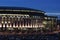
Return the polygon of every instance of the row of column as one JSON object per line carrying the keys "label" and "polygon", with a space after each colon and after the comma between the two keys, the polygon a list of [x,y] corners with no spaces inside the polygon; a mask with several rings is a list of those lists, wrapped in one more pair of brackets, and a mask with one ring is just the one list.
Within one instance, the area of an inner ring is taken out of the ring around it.
{"label": "row of column", "polygon": [[42,20],[40,19],[28,18],[23,18],[11,17],[12,18],[8,17],[0,17],[0,27],[7,27],[20,28],[34,28],[43,27]]}

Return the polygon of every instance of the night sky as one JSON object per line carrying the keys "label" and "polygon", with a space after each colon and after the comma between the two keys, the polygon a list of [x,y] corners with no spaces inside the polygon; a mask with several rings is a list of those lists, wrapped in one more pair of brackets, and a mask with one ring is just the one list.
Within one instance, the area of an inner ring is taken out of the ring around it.
{"label": "night sky", "polygon": [[0,6],[11,6],[22,7],[26,7],[36,9],[45,11],[46,13],[52,15],[50,14],[55,15],[60,15],[60,0],[0,0]]}

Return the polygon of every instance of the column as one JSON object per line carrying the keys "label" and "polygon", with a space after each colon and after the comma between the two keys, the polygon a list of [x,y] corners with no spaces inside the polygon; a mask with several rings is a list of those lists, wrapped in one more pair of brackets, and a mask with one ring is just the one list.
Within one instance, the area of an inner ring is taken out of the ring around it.
{"label": "column", "polygon": [[0,29],[2,26],[2,22],[1,24],[2,20],[2,16],[0,16]]}

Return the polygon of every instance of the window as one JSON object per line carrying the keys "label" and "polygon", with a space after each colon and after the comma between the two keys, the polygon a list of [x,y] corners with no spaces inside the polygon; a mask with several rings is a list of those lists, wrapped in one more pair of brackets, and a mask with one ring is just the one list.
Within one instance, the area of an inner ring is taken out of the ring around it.
{"label": "window", "polygon": [[47,17],[43,17],[46,19],[47,19]]}
{"label": "window", "polygon": [[51,19],[49,16],[48,19]]}

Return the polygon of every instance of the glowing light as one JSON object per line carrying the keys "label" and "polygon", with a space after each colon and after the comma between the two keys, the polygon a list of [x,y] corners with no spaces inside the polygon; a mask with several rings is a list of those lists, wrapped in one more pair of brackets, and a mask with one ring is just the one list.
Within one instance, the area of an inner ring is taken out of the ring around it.
{"label": "glowing light", "polygon": [[40,27],[46,27],[44,25],[40,25]]}
{"label": "glowing light", "polygon": [[0,29],[2,27],[1,23],[0,25]]}
{"label": "glowing light", "polygon": [[2,23],[4,23],[3,20]]}
{"label": "glowing light", "polygon": [[32,24],[30,27],[32,28]]}
{"label": "glowing light", "polygon": [[23,28],[24,28],[24,25],[20,26]]}
{"label": "glowing light", "polygon": [[16,29],[18,26],[19,25],[16,25]]}
{"label": "glowing light", "polygon": [[9,27],[8,23],[6,27]]}
{"label": "glowing light", "polygon": [[47,17],[44,18],[47,19]]}
{"label": "glowing light", "polygon": [[5,24],[3,24],[3,27],[5,27]]}
{"label": "glowing light", "polygon": [[47,24],[47,22],[45,21],[43,21],[43,24]]}
{"label": "glowing light", "polygon": [[37,28],[38,26],[39,25],[35,25],[34,28]]}
{"label": "glowing light", "polygon": [[15,25],[13,23],[13,28],[15,28]]}
{"label": "glowing light", "polygon": [[10,21],[7,22],[10,23]]}
{"label": "glowing light", "polygon": [[28,25],[23,26],[26,28],[27,26]]}
{"label": "glowing light", "polygon": [[8,21],[5,21],[5,25],[7,22]]}
{"label": "glowing light", "polygon": [[18,26],[21,28],[21,25]]}
{"label": "glowing light", "polygon": [[31,28],[30,24],[29,26],[28,24],[28,28]]}
{"label": "glowing light", "polygon": [[10,23],[10,27],[13,27],[11,25]]}
{"label": "glowing light", "polygon": [[35,27],[33,24],[33,29]]}

